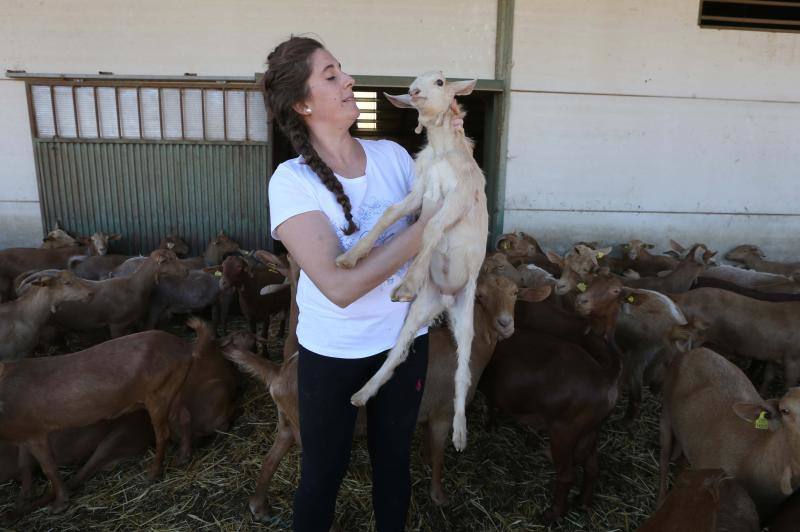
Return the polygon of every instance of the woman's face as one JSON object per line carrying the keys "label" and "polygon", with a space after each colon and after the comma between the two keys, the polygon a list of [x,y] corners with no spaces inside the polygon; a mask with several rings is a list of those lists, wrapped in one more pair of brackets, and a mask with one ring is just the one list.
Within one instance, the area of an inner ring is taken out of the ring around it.
{"label": "woman's face", "polygon": [[[300,110],[301,115],[305,116],[310,128],[317,124],[327,124],[349,128],[359,115],[359,111],[353,93],[354,80],[341,70],[341,65],[326,49],[318,49],[310,56],[311,74],[307,82],[308,88],[308,97]],[[307,107],[311,109],[310,113],[306,112]]]}

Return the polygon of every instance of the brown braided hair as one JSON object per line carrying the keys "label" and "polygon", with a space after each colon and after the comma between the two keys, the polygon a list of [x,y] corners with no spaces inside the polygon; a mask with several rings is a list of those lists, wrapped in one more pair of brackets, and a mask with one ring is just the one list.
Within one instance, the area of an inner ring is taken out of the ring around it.
{"label": "brown braided hair", "polygon": [[306,123],[293,107],[307,98],[308,92],[307,81],[311,73],[310,57],[318,49],[325,49],[320,42],[312,38],[292,36],[274,49],[267,58],[267,69],[263,77],[262,89],[266,105],[271,115],[289,140],[297,153],[301,155],[304,161],[319,177],[328,190],[334,194],[338,203],[342,206],[347,224],[342,230],[345,235],[352,235],[358,228],[353,221],[350,199],[344,191],[343,187],[330,168],[321,158],[311,143]]}

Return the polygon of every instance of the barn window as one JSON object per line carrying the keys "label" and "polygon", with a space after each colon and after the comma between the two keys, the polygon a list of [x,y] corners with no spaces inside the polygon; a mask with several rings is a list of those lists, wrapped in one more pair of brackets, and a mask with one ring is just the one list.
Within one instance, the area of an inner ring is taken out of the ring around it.
{"label": "barn window", "polygon": [[800,0],[701,0],[699,22],[702,27],[722,29],[734,29],[791,32],[800,32]]}

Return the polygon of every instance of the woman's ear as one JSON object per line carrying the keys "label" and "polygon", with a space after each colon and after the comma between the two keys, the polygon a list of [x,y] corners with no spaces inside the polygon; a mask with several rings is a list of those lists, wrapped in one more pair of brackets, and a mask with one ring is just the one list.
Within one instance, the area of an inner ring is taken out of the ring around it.
{"label": "woman's ear", "polygon": [[292,105],[292,109],[297,113],[302,116],[307,116],[311,114],[312,110],[310,106],[304,102],[298,102]]}

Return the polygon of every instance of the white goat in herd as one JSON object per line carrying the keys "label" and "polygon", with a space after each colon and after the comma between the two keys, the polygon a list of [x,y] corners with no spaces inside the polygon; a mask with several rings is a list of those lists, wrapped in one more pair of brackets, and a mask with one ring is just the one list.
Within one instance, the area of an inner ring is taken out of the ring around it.
{"label": "white goat in herd", "polygon": [[416,157],[416,180],[410,193],[405,199],[387,209],[372,230],[346,253],[336,258],[338,267],[351,268],[371,250],[379,236],[401,217],[442,205],[425,226],[421,248],[402,281],[393,291],[392,298],[397,301],[413,301],[410,307],[396,344],[379,370],[350,400],[356,406],[363,406],[392,375],[395,368],[405,360],[415,333],[443,311],[447,311],[450,327],[457,345],[458,362],[455,377],[453,443],[457,450],[465,449],[467,436],[465,405],[471,378],[469,363],[474,330],[473,309],[477,280],[486,249],[488,218],[484,176],[473,157],[473,142],[465,136],[463,129],[452,127],[453,116],[461,116],[461,111],[454,99],[456,95],[469,95],[475,87],[476,79],[448,83],[441,72],[427,72],[413,81],[407,94],[387,97],[396,107],[416,109],[419,113],[417,133],[427,128],[428,144]]}

